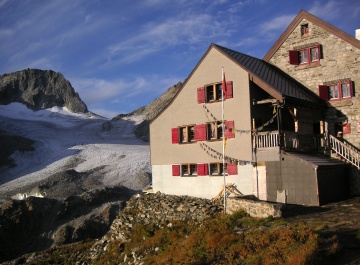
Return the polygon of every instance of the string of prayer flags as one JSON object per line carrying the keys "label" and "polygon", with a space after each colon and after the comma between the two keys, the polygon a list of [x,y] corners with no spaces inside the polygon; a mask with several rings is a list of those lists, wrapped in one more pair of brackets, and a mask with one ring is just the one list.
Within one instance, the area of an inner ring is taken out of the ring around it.
{"label": "string of prayer flags", "polygon": [[275,113],[272,118],[261,126],[255,129],[255,131],[259,131],[263,130],[263,128],[274,122],[275,117],[276,119],[277,113]]}
{"label": "string of prayer flags", "polygon": [[[260,131],[264,129],[264,127],[265,127],[274,122],[274,120],[277,116],[276,108],[274,108],[274,114],[272,118],[268,121],[263,124],[263,125],[259,127],[254,130],[256,133],[256,131]],[[252,131],[250,130],[241,130],[234,128],[230,128],[232,127],[225,126],[225,129],[229,129],[233,131],[234,133],[238,133],[242,134],[245,133],[249,133]],[[209,121],[210,121],[208,114],[212,117],[214,121],[218,121],[218,120],[210,111],[204,103],[203,106],[203,107],[206,113],[206,115]]]}
{"label": "string of prayer flags", "polygon": [[[199,142],[200,146],[209,156],[218,160],[222,160],[223,156],[223,154],[215,150],[204,143],[203,142]],[[225,156],[224,160],[228,163],[240,165],[246,165],[251,164],[251,161],[241,160],[237,159],[227,156]]]}

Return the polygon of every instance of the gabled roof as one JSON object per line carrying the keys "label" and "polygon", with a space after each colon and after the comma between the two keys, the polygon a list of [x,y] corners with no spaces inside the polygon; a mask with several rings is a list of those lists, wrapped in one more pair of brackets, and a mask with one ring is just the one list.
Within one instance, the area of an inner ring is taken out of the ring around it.
{"label": "gabled roof", "polygon": [[267,53],[262,60],[269,61],[276,52],[297,26],[303,19],[313,23],[329,32],[341,39],[349,43],[360,50],[360,41],[352,36],[330,24],[311,14],[304,10],[301,10],[299,13],[289,25],[283,33]]}
{"label": "gabled roof", "polygon": [[218,50],[249,73],[250,79],[252,81],[263,89],[272,96],[280,101],[281,101],[285,98],[307,101],[305,102],[316,104],[325,105],[319,97],[309,89],[275,66],[265,61],[239,52],[214,44],[211,45]]}
{"label": "gabled roof", "polygon": [[182,86],[177,92],[173,98],[163,109],[160,113],[153,118],[150,122],[151,123],[167,109],[177,97],[180,92],[186,85],[188,81],[195,72],[201,63],[206,57],[210,51],[214,48],[248,72],[250,80],[256,84],[269,94],[282,103],[284,99],[288,102],[293,102],[302,103],[316,107],[324,108],[327,107],[326,103],[317,95],[309,89],[298,82],[280,69],[265,61],[227,48],[212,43],[185,81]]}

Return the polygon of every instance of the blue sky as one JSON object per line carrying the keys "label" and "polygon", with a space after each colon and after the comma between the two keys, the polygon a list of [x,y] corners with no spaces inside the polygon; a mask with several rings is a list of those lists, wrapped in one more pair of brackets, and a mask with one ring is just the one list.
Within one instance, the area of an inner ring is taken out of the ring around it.
{"label": "blue sky", "polygon": [[179,81],[184,81],[211,44],[215,43],[256,57],[262,58],[297,14],[303,9],[330,23],[354,37],[355,29],[360,29],[360,2],[356,0],[316,1],[276,0],[247,0],[241,1],[219,0],[117,0],[0,0],[0,74],[10,73],[28,68],[49,69],[62,73],[75,89],[91,111],[109,118],[121,113],[127,113],[149,103]]}

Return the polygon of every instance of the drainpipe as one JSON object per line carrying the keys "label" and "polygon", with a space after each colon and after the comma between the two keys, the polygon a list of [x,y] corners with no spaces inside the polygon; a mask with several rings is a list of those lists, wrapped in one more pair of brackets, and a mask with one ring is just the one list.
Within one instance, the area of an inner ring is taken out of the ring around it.
{"label": "drainpipe", "polygon": [[255,119],[252,119],[253,137],[253,166],[255,167],[256,177],[256,195],[259,200],[259,186],[258,173],[257,160],[257,156],[256,154],[257,150],[257,146],[255,130]]}
{"label": "drainpipe", "polygon": [[[276,102],[277,114],[278,131],[279,135],[279,173],[279,184],[278,182],[279,188],[277,189],[282,190],[282,164],[282,155],[283,139],[282,131],[281,111],[280,102],[278,101]],[[284,98],[283,101],[284,103]]]}

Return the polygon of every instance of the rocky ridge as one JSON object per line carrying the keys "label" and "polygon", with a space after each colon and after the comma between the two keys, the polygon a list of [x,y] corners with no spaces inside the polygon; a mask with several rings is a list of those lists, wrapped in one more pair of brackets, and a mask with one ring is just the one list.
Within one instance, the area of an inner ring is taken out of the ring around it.
{"label": "rocky ridge", "polygon": [[64,107],[75,113],[87,113],[88,111],[86,104],[81,100],[78,94],[61,73],[58,73],[51,70],[27,69],[22,71],[1,75],[0,78],[0,104],[6,105],[13,102],[18,102],[24,104],[30,109],[35,110],[51,108],[55,106]]}
{"label": "rocky ridge", "polygon": [[144,120],[138,124],[134,132],[137,137],[145,141],[149,141],[149,122],[159,114],[167,107],[182,87],[183,83],[180,82],[175,85],[171,87],[164,93],[149,104],[149,105],[139,108],[131,113],[118,115],[111,120],[117,120],[129,117],[135,115],[140,115],[144,117]]}

